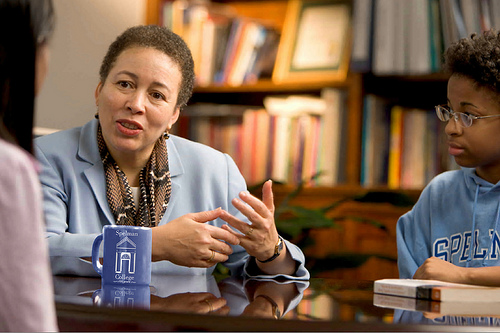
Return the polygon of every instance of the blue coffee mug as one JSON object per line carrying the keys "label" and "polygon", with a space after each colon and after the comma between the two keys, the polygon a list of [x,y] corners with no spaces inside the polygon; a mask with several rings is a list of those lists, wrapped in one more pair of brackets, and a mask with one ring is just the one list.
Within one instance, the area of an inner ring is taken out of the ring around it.
{"label": "blue coffee mug", "polygon": [[[97,236],[93,242],[92,255],[92,262],[94,269],[102,276],[102,284],[149,285],[151,281],[151,267],[152,233],[151,228],[131,226],[115,225],[107,225],[103,227],[103,233]],[[99,250],[101,242],[103,243],[103,263],[99,263]]]}
{"label": "blue coffee mug", "polygon": [[150,296],[151,294],[149,285],[137,285],[133,286],[125,285],[118,285],[102,285],[100,289],[95,291],[92,296],[93,301],[95,305],[103,307],[124,308],[131,308],[150,309]]}

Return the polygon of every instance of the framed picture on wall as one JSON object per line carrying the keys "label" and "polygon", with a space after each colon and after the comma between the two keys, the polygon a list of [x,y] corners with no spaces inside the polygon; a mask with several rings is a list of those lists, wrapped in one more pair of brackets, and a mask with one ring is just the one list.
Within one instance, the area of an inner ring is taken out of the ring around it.
{"label": "framed picture on wall", "polygon": [[340,81],[345,80],[347,74],[349,62],[351,37],[351,7],[348,2],[336,0],[291,0],[288,6],[273,74],[273,82],[277,83],[300,82]]}

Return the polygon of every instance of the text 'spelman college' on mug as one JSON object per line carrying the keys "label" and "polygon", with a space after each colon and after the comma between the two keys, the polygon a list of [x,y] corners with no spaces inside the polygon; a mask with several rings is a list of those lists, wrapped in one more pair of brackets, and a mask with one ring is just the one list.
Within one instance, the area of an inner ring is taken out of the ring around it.
{"label": "text 'spelman college' on mug", "polygon": [[[94,268],[101,276],[103,284],[145,285],[149,285],[151,281],[151,260],[152,238],[152,232],[151,228],[131,226],[115,225],[107,225],[103,227],[103,232],[95,238],[92,249],[92,263]],[[103,261],[101,265],[99,259],[99,250],[102,241],[103,247]]]}

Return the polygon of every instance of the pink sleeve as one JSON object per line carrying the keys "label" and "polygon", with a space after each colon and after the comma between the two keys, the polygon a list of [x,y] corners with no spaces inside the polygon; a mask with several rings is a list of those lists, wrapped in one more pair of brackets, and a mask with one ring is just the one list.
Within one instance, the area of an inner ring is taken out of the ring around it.
{"label": "pink sleeve", "polygon": [[0,142],[0,252],[2,259],[0,270],[0,331],[57,331],[52,280],[49,263],[47,246],[44,234],[44,228],[40,184],[33,163],[24,151],[10,145],[6,147],[4,143]]}

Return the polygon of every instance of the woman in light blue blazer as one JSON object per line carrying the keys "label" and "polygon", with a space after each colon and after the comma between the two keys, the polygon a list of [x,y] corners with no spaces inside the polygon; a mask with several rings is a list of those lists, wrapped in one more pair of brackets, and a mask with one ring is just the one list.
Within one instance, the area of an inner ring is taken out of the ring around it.
{"label": "woman in light blue blazer", "polygon": [[96,275],[87,258],[91,256],[92,242],[106,224],[121,224],[151,227],[153,232],[153,272],[194,275],[210,274],[219,261],[231,269],[232,274],[264,275],[308,279],[309,274],[304,265],[304,255],[298,247],[279,236],[274,221],[274,207],[271,181],[264,183],[262,200],[251,195],[246,189],[245,181],[231,157],[204,145],[168,134],[191,95],[194,84],[194,70],[191,53],[182,39],[168,29],[156,26],[139,26],[128,29],[111,44],[101,66],[99,83],[95,92],[97,111],[96,118],[83,126],[38,138],[35,143],[35,151],[42,167],[40,176],[44,195],[44,207],[52,268],[54,274]]}

